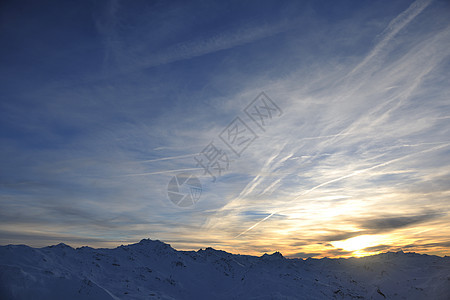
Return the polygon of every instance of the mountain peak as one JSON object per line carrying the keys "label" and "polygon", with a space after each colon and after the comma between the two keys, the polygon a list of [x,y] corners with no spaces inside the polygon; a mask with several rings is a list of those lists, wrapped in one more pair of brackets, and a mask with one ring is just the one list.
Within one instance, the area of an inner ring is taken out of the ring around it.
{"label": "mountain peak", "polygon": [[136,246],[145,248],[158,249],[159,251],[164,250],[169,250],[169,249],[174,251],[176,250],[172,248],[170,244],[165,243],[159,240],[153,240],[149,238],[145,239],[143,239],[139,242],[134,244],[130,244],[123,247],[134,247]]}
{"label": "mountain peak", "polygon": [[263,259],[268,260],[276,260],[285,259],[283,255],[279,252],[277,251],[271,254],[268,254],[266,253],[260,257]]}
{"label": "mountain peak", "polygon": [[143,239],[138,243],[136,244],[143,245],[165,245],[170,247],[170,245],[159,240],[153,240],[149,238],[145,238],[147,239]]}
{"label": "mountain peak", "polygon": [[73,249],[72,247],[66,244],[61,242],[62,243],[60,243],[56,245],[52,245],[47,247],[48,248],[65,249]]}

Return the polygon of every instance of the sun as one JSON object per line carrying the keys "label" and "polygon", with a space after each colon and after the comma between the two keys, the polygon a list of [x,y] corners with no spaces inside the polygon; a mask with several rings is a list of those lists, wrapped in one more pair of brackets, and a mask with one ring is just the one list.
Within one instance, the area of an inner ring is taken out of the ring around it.
{"label": "sun", "polygon": [[359,251],[368,247],[372,247],[375,246],[380,245],[382,240],[383,240],[383,237],[379,235],[363,235],[355,237],[342,241],[338,241],[332,242],[331,243],[334,247],[343,249],[347,251]]}

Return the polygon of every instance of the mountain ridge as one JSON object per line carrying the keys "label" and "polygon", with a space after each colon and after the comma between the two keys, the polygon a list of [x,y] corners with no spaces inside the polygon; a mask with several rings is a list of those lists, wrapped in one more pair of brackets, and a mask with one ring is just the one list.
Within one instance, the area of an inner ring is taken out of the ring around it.
{"label": "mountain ridge", "polygon": [[389,252],[361,258],[317,259],[286,258],[279,252],[257,256],[234,254],[208,247],[197,251],[179,251],[159,240],[144,239],[137,243],[110,248],[72,247],[62,243],[41,248],[34,248],[24,245],[12,245],[0,246],[0,299],[7,299],[86,299],[325,299],[425,299],[448,299],[450,292],[450,258],[417,253]]}

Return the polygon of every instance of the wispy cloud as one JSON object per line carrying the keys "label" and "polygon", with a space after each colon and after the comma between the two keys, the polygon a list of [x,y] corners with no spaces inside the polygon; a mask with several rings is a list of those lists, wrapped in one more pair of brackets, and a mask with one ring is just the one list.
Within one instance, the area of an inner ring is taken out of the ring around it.
{"label": "wispy cloud", "polygon": [[370,52],[349,74],[349,76],[352,76],[363,68],[367,67],[368,63],[377,56],[396,35],[396,34],[406,26],[419,14],[433,1],[431,0],[417,0],[412,3],[408,8],[392,20],[385,29],[379,36],[379,41],[376,45]]}

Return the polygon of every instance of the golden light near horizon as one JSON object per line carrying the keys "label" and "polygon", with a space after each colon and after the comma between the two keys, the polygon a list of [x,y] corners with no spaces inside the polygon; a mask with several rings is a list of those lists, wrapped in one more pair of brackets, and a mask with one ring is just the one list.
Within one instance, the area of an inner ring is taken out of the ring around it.
{"label": "golden light near horizon", "polygon": [[367,252],[362,250],[366,248],[377,246],[382,244],[386,241],[385,236],[381,235],[361,235],[342,241],[335,241],[330,243],[336,248],[339,248],[348,251],[352,251],[354,256],[360,256],[369,255],[374,252]]}

